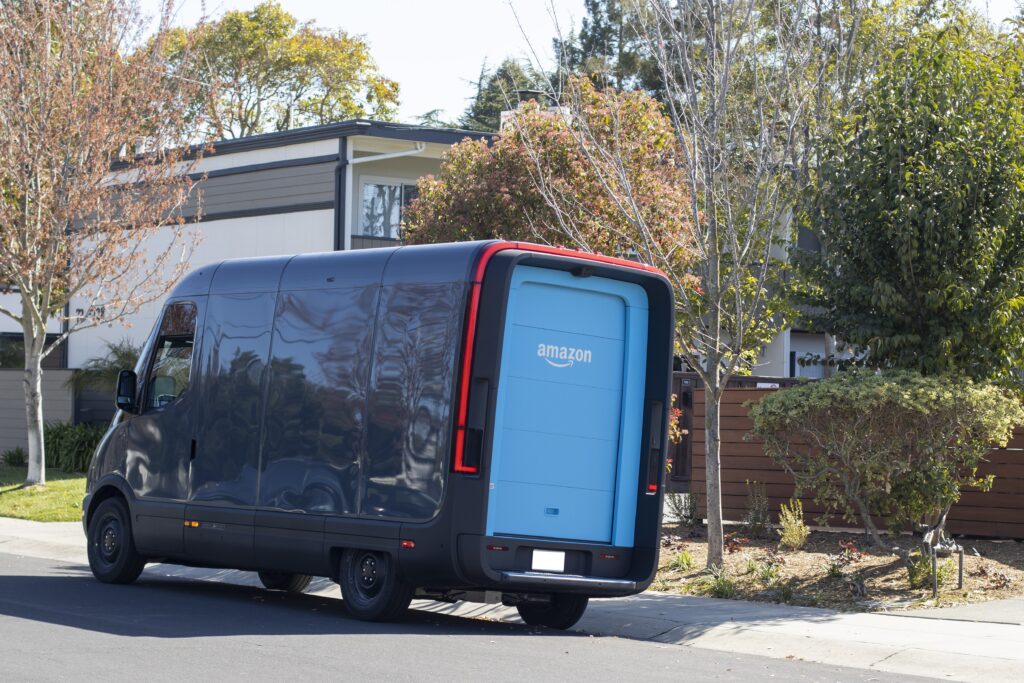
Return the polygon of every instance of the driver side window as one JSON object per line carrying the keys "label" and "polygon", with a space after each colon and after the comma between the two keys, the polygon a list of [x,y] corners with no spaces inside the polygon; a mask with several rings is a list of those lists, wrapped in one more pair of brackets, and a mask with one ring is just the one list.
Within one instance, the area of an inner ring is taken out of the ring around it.
{"label": "driver side window", "polygon": [[146,411],[160,409],[174,402],[186,389],[189,381],[192,362],[196,320],[196,306],[191,303],[173,303],[166,308],[160,327],[153,354],[153,360],[146,381]]}

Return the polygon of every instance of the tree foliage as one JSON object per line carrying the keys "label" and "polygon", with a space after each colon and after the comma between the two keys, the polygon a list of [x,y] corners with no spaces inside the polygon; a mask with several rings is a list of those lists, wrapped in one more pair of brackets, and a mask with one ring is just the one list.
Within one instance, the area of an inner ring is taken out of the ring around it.
{"label": "tree foliage", "polygon": [[640,89],[659,99],[664,98],[664,87],[657,65],[643,36],[640,18],[645,11],[643,4],[634,0],[584,0],[585,13],[578,33],[554,39],[554,50],[559,59],[559,67],[565,74],[586,76],[600,86],[611,86],[621,89]]}
{"label": "tree foliage", "polygon": [[878,546],[883,544],[871,516],[888,517],[895,527],[911,522],[924,523],[940,534],[950,506],[958,500],[964,487],[990,488],[991,478],[978,478],[977,467],[991,448],[1005,446],[1015,426],[1024,421],[1024,412],[1019,401],[993,386],[951,376],[929,377],[910,371],[867,372],[855,370],[769,394],[752,407],[753,432],[763,439],[765,452],[795,477],[798,493],[809,494],[829,514],[836,514],[848,521],[860,520]]}
{"label": "tree foliage", "polygon": [[[188,176],[197,160],[184,143],[197,139],[195,121],[184,114],[197,84],[187,47],[178,61],[169,64],[165,50],[173,7],[164,5],[156,35],[147,42],[142,38],[148,27],[133,0],[32,0],[0,4],[0,292],[7,294],[0,312],[20,325],[24,341],[25,395],[29,454],[28,484],[45,482],[41,373],[41,360],[74,332],[124,318],[163,295],[183,272],[193,243],[185,234],[180,210],[192,195],[193,183]],[[147,238],[159,232],[161,248],[147,251]],[[46,334],[51,328],[62,330],[48,345]]]}
{"label": "tree foliage", "polygon": [[196,106],[206,108],[218,137],[238,137],[363,117],[391,120],[397,114],[398,84],[379,73],[365,40],[340,30],[332,31],[317,27],[311,22],[301,23],[274,0],[267,0],[248,10],[229,11],[216,21],[200,24],[190,29],[177,29],[169,46],[169,54],[174,61],[187,53],[182,49],[190,45],[200,56],[199,78],[207,86]]}
{"label": "tree foliage", "polygon": [[502,112],[515,109],[521,100],[518,91],[542,91],[545,87],[544,78],[528,67],[513,59],[506,59],[492,72],[483,66],[476,84],[477,91],[472,101],[460,119],[459,124],[464,129],[497,132],[500,127]]}
{"label": "tree foliage", "polygon": [[105,342],[106,351],[105,355],[90,358],[72,375],[67,384],[77,396],[86,390],[113,392],[116,387],[117,378],[121,370],[135,368],[142,351],[142,345],[134,342],[127,337],[115,342]]}
{"label": "tree foliage", "polygon": [[927,374],[952,372],[1016,383],[1024,360],[1024,93],[1020,86],[1024,72],[1024,46],[1020,35],[1000,38],[959,15],[942,27],[927,27],[884,61],[861,103],[842,121],[833,140],[824,145],[805,224],[822,239],[823,252],[804,256],[803,270],[809,287],[803,302],[810,304],[814,325],[866,350],[869,362],[877,366],[911,368]]}
{"label": "tree foliage", "polygon": [[[573,81],[581,99],[577,117],[569,120],[561,111],[547,111],[534,102],[526,102],[516,113],[512,126],[493,141],[464,141],[445,152],[439,173],[420,180],[418,197],[406,211],[404,239],[413,243],[422,243],[497,238],[567,244],[606,254],[629,255],[644,247],[641,230],[649,230],[660,248],[673,255],[671,262],[684,276],[692,255],[692,230],[686,209],[689,201],[677,162],[679,154],[672,128],[657,102],[642,93],[595,89],[585,78]],[[603,150],[614,149],[615,155],[601,160],[592,158],[595,148],[576,145],[575,136],[584,125],[598,136]],[[621,211],[626,182],[644,227]],[[604,176],[594,172],[593,162],[603,165]]]}

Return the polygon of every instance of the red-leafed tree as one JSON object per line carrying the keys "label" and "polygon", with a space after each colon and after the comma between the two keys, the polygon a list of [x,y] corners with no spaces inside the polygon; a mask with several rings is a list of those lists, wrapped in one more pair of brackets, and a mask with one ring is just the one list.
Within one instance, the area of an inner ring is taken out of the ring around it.
{"label": "red-leafed tree", "polygon": [[[575,79],[572,84],[580,105],[570,117],[564,109],[545,108],[535,102],[526,102],[513,112],[503,131],[493,141],[467,140],[450,148],[443,157],[440,172],[419,181],[419,195],[406,212],[403,237],[407,242],[422,243],[494,238],[519,239],[571,246],[583,250],[628,257],[643,256],[652,241],[670,256],[670,263],[683,274],[694,254],[689,194],[678,162],[680,155],[671,123],[658,102],[643,93],[594,88],[587,79]],[[593,145],[577,144],[582,128],[595,138]]]}

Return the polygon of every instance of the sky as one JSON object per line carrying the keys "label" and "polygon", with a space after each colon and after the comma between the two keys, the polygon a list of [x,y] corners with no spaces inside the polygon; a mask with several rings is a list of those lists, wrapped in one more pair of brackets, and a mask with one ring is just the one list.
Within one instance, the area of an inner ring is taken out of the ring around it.
{"label": "sky", "polygon": [[[463,112],[475,91],[473,86],[485,61],[490,66],[496,66],[506,57],[531,58],[531,46],[541,60],[552,62],[551,39],[557,34],[555,19],[562,25],[578,24],[583,14],[583,0],[281,0],[282,6],[301,21],[314,20],[319,26],[364,36],[382,74],[400,84],[400,120],[414,124],[418,116],[435,109],[442,109],[442,120],[454,120]],[[214,17],[232,9],[251,9],[259,0],[206,0],[206,15]],[[188,25],[195,23],[203,14],[201,0],[181,0],[177,24]],[[159,0],[141,0],[147,14],[156,15],[159,5]]]}
{"label": "sky", "polygon": [[[281,0],[283,6],[301,21],[314,21],[322,27],[364,36],[382,73],[400,84],[400,120],[414,123],[421,114],[440,108],[442,120],[457,120],[474,94],[474,84],[485,61],[491,68],[507,57],[525,58],[548,65],[552,62],[551,39],[559,32],[568,33],[584,16],[583,0],[333,0]],[[982,14],[997,22],[1015,14],[1015,0],[971,0]],[[252,8],[259,0],[206,0],[204,11],[213,18],[228,10]],[[177,24],[192,25],[204,14],[202,0],[181,0]],[[160,0],[141,0],[148,14],[157,14]]]}

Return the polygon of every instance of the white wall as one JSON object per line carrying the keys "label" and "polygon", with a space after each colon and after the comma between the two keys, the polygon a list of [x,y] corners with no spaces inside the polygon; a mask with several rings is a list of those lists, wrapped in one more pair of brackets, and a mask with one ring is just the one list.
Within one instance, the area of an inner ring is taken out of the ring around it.
{"label": "white wall", "polygon": [[796,362],[794,367],[795,373],[798,377],[820,378],[824,377],[824,366],[819,364],[815,365],[803,366],[799,365],[799,359],[809,354],[824,358],[825,352],[825,340],[823,334],[814,334],[798,332],[790,332],[790,350],[795,353]]}
{"label": "white wall", "polygon": [[[20,314],[21,308],[20,294],[2,294],[0,297],[0,305],[16,314]],[[0,333],[22,333],[22,329],[19,323],[5,315],[0,315]],[[56,320],[51,320],[47,328],[48,332],[56,333],[60,331],[60,325]]]}
{"label": "white wall", "polygon": [[[230,258],[236,258],[329,251],[333,248],[333,210],[323,210],[203,222],[189,229],[199,230],[201,241],[190,259],[191,264],[196,267]],[[124,321],[85,330],[73,334],[69,344],[68,357],[69,367],[77,368],[90,358],[106,355],[105,342],[115,342],[126,337],[140,344],[145,340],[155,323],[163,302],[162,298],[145,306]],[[151,249],[165,249],[170,239],[153,236]],[[164,234],[169,235],[169,227]]]}
{"label": "white wall", "polygon": [[226,154],[220,154],[204,157],[197,165],[195,172],[204,172],[280,161],[284,160],[337,154],[339,150],[339,139],[334,138],[326,140]]}
{"label": "white wall", "polygon": [[790,349],[790,330],[784,330],[763,349],[753,370],[752,374],[757,376],[776,377],[788,377],[788,361]]}

